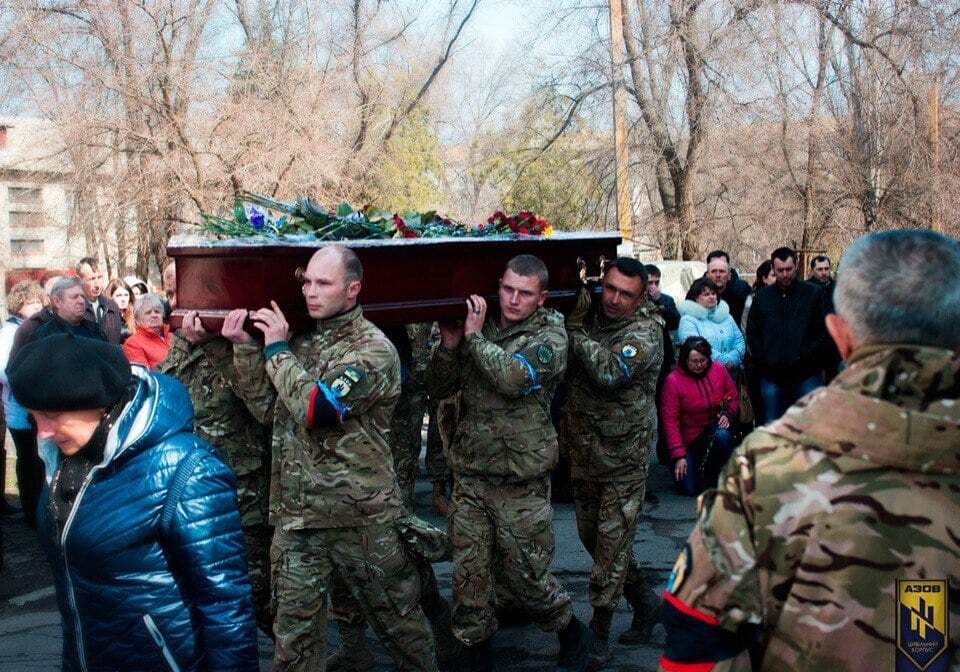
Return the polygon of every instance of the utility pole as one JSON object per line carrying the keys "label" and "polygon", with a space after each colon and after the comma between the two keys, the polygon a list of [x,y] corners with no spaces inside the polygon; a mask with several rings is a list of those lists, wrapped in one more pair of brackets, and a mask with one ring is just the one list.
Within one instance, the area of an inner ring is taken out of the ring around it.
{"label": "utility pole", "polygon": [[632,217],[628,164],[627,129],[625,117],[625,90],[623,78],[624,52],[624,42],[621,0],[609,0],[611,47],[611,59],[613,95],[614,138],[616,169],[616,213],[619,231],[625,242],[633,242]]}
{"label": "utility pole", "polygon": [[940,195],[940,161],[939,138],[939,84],[936,77],[930,86],[928,93],[929,120],[928,127],[928,140],[931,163],[931,182],[930,189],[931,195],[932,229],[937,232],[942,232],[942,223]]}

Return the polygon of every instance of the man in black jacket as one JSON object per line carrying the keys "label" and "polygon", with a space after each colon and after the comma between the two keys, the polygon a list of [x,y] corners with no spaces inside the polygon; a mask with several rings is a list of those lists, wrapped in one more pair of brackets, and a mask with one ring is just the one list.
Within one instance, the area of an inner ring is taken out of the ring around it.
{"label": "man in black jacket", "polygon": [[9,360],[12,361],[21,348],[28,343],[58,333],[70,333],[76,336],[101,340],[107,340],[101,329],[85,315],[87,304],[80,279],[73,277],[62,277],[54,283],[50,293],[51,305],[34,314],[20,325],[15,334]]}
{"label": "man in black jacket", "polygon": [[747,326],[747,339],[750,351],[760,376],[763,422],[768,423],[777,419],[798,399],[823,383],[823,371],[829,360],[829,344],[824,320],[827,313],[827,302],[823,291],[817,285],[797,280],[797,255],[791,248],[782,247],[774,251],[771,257],[777,280],[773,285],[762,287],[754,296]]}
{"label": "man in black jacket", "polygon": [[84,317],[99,326],[108,342],[115,344],[120,344],[123,320],[118,306],[113,300],[103,295],[104,281],[104,276],[96,259],[89,257],[84,257],[77,262],[75,269],[81,281],[87,304]]}
{"label": "man in black jacket", "polygon": [[[663,359],[657,381],[656,395],[658,408],[661,389],[666,378],[673,369],[675,364],[675,354],[671,332],[676,331],[679,325],[680,315],[674,299],[669,295],[662,293],[660,288],[661,270],[653,264],[649,264],[645,266],[648,276],[647,289],[648,296],[657,307],[665,322],[663,329]],[[668,457],[663,429],[659,422],[658,415],[655,415],[657,431],[652,433],[651,451],[655,449],[659,460],[665,463]],[[652,496],[648,490],[647,497],[649,501]]]}
{"label": "man in black jacket", "polygon": [[722,250],[714,250],[708,254],[706,259],[707,269],[705,275],[721,289],[717,299],[725,301],[728,305],[731,315],[737,325],[741,325],[741,320],[746,300],[751,293],[751,288],[749,284],[739,278],[736,273],[730,266],[730,261],[728,253]]}

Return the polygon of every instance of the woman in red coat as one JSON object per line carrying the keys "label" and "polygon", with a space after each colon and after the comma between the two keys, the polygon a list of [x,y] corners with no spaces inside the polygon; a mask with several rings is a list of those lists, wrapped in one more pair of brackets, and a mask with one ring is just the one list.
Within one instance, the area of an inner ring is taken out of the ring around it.
{"label": "woman in red coat", "polygon": [[735,385],[725,366],[711,361],[712,349],[707,339],[691,335],[680,347],[677,366],[666,379],[661,398],[661,417],[677,484],[682,493],[692,496],[715,484],[720,472],[734,448],[731,426],[739,411],[739,399]]}
{"label": "woman in red coat", "polygon": [[155,294],[145,294],[137,300],[134,312],[137,327],[135,332],[123,342],[122,347],[129,361],[155,370],[160,362],[166,358],[171,342],[169,326],[163,323],[164,309],[161,298]]}

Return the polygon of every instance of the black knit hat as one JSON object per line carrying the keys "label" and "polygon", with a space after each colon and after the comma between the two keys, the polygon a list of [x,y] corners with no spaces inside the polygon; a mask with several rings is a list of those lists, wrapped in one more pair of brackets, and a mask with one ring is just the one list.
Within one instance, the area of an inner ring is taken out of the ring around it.
{"label": "black knit hat", "polygon": [[101,340],[75,336],[71,334],[55,334],[29,343],[21,348],[6,370],[11,392],[18,403],[30,410],[56,412],[110,407],[119,400],[129,384],[132,376],[130,365],[120,347]]}

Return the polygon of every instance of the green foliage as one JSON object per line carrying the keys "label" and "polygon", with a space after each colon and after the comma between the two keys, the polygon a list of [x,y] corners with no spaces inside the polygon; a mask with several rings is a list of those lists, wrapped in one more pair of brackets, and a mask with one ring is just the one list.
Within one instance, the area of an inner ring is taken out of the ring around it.
{"label": "green foliage", "polygon": [[597,227],[595,212],[601,211],[606,195],[603,183],[590,161],[592,155],[602,154],[602,138],[598,138],[580,118],[574,117],[563,134],[546,151],[540,151],[561,126],[566,118],[565,111],[556,102],[537,97],[528,102],[514,127],[515,141],[496,159],[495,178],[503,190],[502,203],[505,210],[533,210],[549,221],[559,230],[577,230]]}
{"label": "green foliage", "polygon": [[424,108],[418,107],[412,111],[404,121],[400,123],[387,145],[369,184],[365,185],[364,197],[367,201],[381,204],[386,208],[396,212],[418,211],[442,205],[443,196],[441,175],[442,171],[439,152],[439,144],[428,113]]}

